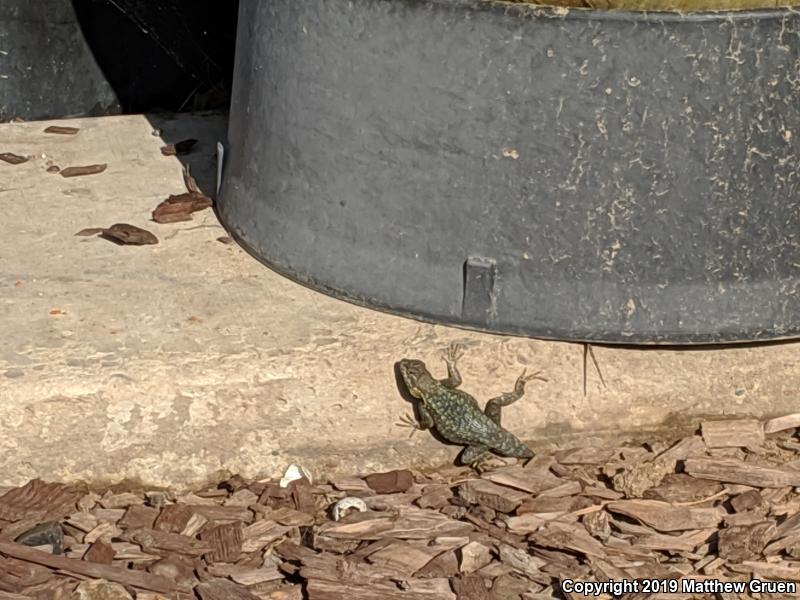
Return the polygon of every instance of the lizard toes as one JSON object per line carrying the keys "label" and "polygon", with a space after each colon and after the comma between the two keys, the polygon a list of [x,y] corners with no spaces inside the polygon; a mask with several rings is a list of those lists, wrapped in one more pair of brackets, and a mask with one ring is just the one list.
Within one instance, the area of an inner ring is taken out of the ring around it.
{"label": "lizard toes", "polygon": [[419,427],[414,419],[408,415],[404,415],[400,417],[400,421],[394,424],[399,427],[408,428],[411,430],[409,434],[408,439],[410,439],[415,434]]}
{"label": "lizard toes", "polygon": [[539,380],[547,382],[548,380],[541,376],[542,371],[540,370],[528,375],[527,376],[525,371],[520,377],[520,379],[526,382],[534,380]]}
{"label": "lizard toes", "polygon": [[462,357],[464,353],[464,349],[463,345],[456,343],[451,343],[445,351],[444,356],[445,361],[450,362],[456,362]]}

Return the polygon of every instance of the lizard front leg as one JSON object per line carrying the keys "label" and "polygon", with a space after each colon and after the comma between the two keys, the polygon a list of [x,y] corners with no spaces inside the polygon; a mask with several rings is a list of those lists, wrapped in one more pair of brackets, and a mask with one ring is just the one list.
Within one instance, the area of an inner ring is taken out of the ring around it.
{"label": "lizard front leg", "polygon": [[423,430],[431,428],[434,426],[434,420],[432,415],[422,403],[417,406],[417,411],[419,415],[419,419],[415,419],[412,415],[406,414],[400,417],[400,422],[396,424],[398,426],[411,428],[411,432],[409,438],[418,430]]}
{"label": "lizard front leg", "polygon": [[483,413],[499,426],[501,426],[501,409],[520,399],[524,394],[525,384],[529,381],[536,379],[546,381],[548,380],[540,376],[541,370],[530,375],[526,375],[526,370],[524,370],[517,380],[513,391],[491,399],[487,403]]}
{"label": "lizard front leg", "polygon": [[464,348],[460,344],[452,343],[443,354],[443,358],[446,363],[448,372],[448,377],[439,381],[442,385],[455,390],[462,382],[462,379],[457,367],[457,362],[463,355]]}

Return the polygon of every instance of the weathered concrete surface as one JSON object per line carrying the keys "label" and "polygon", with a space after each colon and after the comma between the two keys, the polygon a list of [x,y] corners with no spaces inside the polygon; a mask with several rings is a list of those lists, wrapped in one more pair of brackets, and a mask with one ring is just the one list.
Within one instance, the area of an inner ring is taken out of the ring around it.
{"label": "weathered concrete surface", "polygon": [[[550,383],[531,383],[527,397],[506,409],[505,424],[535,445],[560,444],[597,435],[623,435],[693,424],[699,415],[774,415],[798,410],[800,346],[793,344],[700,351],[594,349],[608,386],[604,389],[590,363],[588,395],[583,396],[583,348],[579,345],[494,336],[429,325],[360,308],[318,294],[274,274],[237,247],[215,241],[224,233],[211,210],[198,214],[193,222],[159,225],[150,221],[150,211],[169,194],[183,191],[180,161],[160,155],[163,140],[151,134],[154,126],[162,128],[164,141],[200,138],[196,153],[189,156],[202,185],[213,190],[215,141],[224,135],[224,119],[200,116],[150,122],[143,117],[114,117],[69,121],[82,129],[77,136],[44,135],[42,123],[0,124],[0,151],[36,156],[18,167],[0,162],[0,458],[0,485],[18,484],[32,477],[103,482],[131,479],[150,485],[185,487],[226,470],[252,476],[279,474],[289,462],[300,462],[318,473],[430,465],[452,460],[459,448],[440,445],[426,431],[408,439],[408,430],[392,425],[411,407],[398,392],[392,364],[405,355],[429,360],[437,373],[445,372],[437,354],[452,340],[469,346],[463,362],[464,387],[482,400],[510,389],[522,368],[544,369]],[[121,247],[97,238],[74,237],[77,230],[124,221],[150,229],[162,240],[157,246]],[[49,160],[62,167],[107,162],[104,174],[67,179],[45,172]]]}

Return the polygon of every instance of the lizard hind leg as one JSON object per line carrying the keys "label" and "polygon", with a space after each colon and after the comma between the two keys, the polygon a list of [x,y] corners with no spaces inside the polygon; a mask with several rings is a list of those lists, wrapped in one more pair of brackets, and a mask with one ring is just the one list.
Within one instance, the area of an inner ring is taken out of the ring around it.
{"label": "lizard hind leg", "polygon": [[468,446],[461,452],[460,461],[462,465],[472,465],[477,462],[486,455],[489,454],[489,449],[485,446]]}
{"label": "lizard hind leg", "polygon": [[546,381],[548,380],[540,376],[541,370],[527,376],[525,369],[516,381],[514,390],[491,399],[487,403],[484,412],[487,416],[499,426],[501,426],[501,409],[520,399],[524,394],[525,388],[525,384],[529,381],[536,379]]}

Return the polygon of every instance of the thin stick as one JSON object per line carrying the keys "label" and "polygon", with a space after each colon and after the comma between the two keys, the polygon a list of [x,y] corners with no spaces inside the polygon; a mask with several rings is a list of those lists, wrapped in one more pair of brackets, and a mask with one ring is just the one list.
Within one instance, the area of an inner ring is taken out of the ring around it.
{"label": "thin stick", "polygon": [[587,372],[587,359],[588,347],[589,347],[588,343],[583,343],[583,359],[582,363],[583,371],[583,396],[586,397],[587,395],[587,381],[588,377]]}
{"label": "thin stick", "polygon": [[599,377],[604,388],[608,388],[607,387],[604,377],[597,361],[591,344],[587,344],[586,346],[589,354],[592,360]]}
{"label": "thin stick", "polygon": [[700,504],[711,501],[726,495],[730,494],[730,489],[725,487],[722,491],[702,499],[690,502],[677,502],[669,503],[673,506],[678,507],[683,507],[692,506]]}

